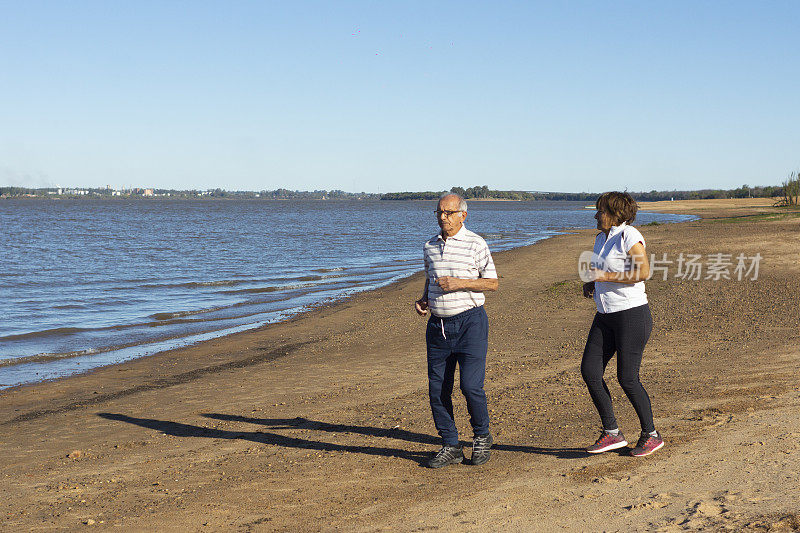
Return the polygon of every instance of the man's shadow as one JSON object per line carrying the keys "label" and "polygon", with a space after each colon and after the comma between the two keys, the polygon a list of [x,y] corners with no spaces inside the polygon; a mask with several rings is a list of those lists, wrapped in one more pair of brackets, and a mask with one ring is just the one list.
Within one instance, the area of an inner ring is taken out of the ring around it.
{"label": "man's shadow", "polygon": [[398,457],[416,462],[421,465],[426,461],[429,454],[388,447],[381,447],[358,445],[344,445],[290,437],[266,431],[232,431],[216,429],[176,422],[153,419],[131,417],[126,415],[113,413],[97,413],[102,418],[123,422],[159,431],[169,435],[180,437],[197,437],[223,439],[234,439],[251,441],[260,444],[267,444],[290,448],[323,451],[337,451],[389,457]]}
{"label": "man's shadow", "polygon": [[[411,442],[441,446],[441,440],[437,437],[427,434],[413,432],[397,428],[382,428],[336,424],[310,420],[300,417],[288,419],[254,418],[235,415],[209,413],[202,416],[220,420],[243,422],[265,426],[271,429],[305,429],[336,433],[350,433],[378,437],[392,438]],[[496,443],[492,446],[493,450],[529,453],[541,455],[551,455],[559,458],[572,459],[588,457],[590,455],[585,450],[578,448],[548,448],[532,446]],[[461,445],[471,446],[471,441],[460,440]]]}
{"label": "man's shadow", "polygon": [[[351,445],[338,444],[286,436],[268,431],[229,431],[169,421],[133,417],[114,413],[97,413],[103,418],[132,424],[179,437],[194,437],[247,440],[260,444],[267,444],[289,448],[323,451],[333,451],[402,458],[424,465],[431,456],[431,452],[418,452],[383,446]],[[202,415],[211,419],[257,424],[273,430],[288,429],[302,429],[332,433],[347,433],[372,437],[387,438],[437,446],[441,444],[439,438],[426,434],[413,432],[397,428],[384,428],[338,424],[310,420],[300,417],[284,419],[266,418],[254,418],[227,414],[210,413]],[[575,459],[588,457],[589,453],[579,448],[550,448],[522,445],[495,443],[493,450],[553,456],[564,459]],[[472,443],[462,441],[462,445]]]}

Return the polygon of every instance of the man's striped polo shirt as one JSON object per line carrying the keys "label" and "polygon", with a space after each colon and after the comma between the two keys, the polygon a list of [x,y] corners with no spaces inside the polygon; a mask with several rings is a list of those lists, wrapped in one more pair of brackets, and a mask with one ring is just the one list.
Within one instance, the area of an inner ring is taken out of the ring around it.
{"label": "man's striped polo shirt", "polygon": [[430,311],[434,316],[441,317],[453,316],[469,309],[483,305],[485,301],[484,293],[465,290],[445,292],[435,282],[440,277],[448,276],[465,279],[491,278],[496,279],[497,275],[491,254],[484,239],[463,226],[455,235],[444,239],[438,234],[423,245],[425,268],[428,281],[428,303]]}

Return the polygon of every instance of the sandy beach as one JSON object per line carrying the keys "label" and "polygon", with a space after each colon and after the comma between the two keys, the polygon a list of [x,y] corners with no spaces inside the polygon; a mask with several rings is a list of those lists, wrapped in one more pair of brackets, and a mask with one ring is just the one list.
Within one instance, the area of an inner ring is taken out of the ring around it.
{"label": "sandy beach", "polygon": [[[594,242],[592,229],[562,235],[525,247],[495,254],[501,289],[486,298],[491,330],[486,386],[496,445],[490,462],[484,466],[454,465],[434,472],[421,466],[439,445],[428,408],[423,319],[412,310],[423,284],[422,274],[282,323],[53,382],[0,391],[2,530],[100,529],[178,531],[555,531],[646,531],[715,530],[788,531],[800,529],[800,372],[800,214],[773,208],[769,199],[643,203],[642,209],[699,215],[702,220],[640,227],[662,268],[646,283],[655,325],[641,370],[666,447],[649,457],[637,458],[614,452],[591,457],[582,450],[596,438],[601,425],[578,371],[583,344],[594,313],[593,301],[581,298],[576,258]],[[622,429],[631,437],[638,434],[638,422],[610,367],[607,376]],[[679,255],[699,254],[703,269],[697,280],[678,275]],[[455,391],[456,415],[466,445],[471,438],[463,397]],[[748,269],[759,253],[758,273],[736,268],[739,255]]]}

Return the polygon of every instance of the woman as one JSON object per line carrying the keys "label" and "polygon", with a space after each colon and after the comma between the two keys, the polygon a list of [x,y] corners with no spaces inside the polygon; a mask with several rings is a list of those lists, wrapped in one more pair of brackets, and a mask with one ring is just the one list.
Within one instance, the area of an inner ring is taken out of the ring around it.
{"label": "woman", "polygon": [[603,432],[595,443],[587,448],[588,453],[599,453],[623,447],[628,444],[615,419],[610,392],[603,378],[605,367],[616,352],[618,381],[637,413],[641,426],[642,432],[637,444],[630,452],[635,456],[647,456],[662,447],[664,442],[654,426],[650,400],[638,377],[644,348],[652,330],[652,320],[644,285],[651,272],[645,251],[645,241],[641,233],[629,224],[634,220],[638,206],[628,193],[608,192],[601,195],[596,202],[596,215],[598,234],[595,240],[592,267],[588,272],[588,282],[583,285],[584,297],[594,296],[597,312],[590,329],[581,364],[581,372],[603,424]]}

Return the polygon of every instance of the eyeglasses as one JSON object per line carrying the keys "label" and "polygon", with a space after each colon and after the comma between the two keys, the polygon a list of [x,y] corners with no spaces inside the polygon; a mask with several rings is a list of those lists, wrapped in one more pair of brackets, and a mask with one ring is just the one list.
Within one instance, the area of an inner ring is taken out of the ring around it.
{"label": "eyeglasses", "polygon": [[443,214],[448,218],[455,214],[463,211],[459,210],[438,210],[438,209],[434,211],[434,212],[437,217],[441,216]]}

